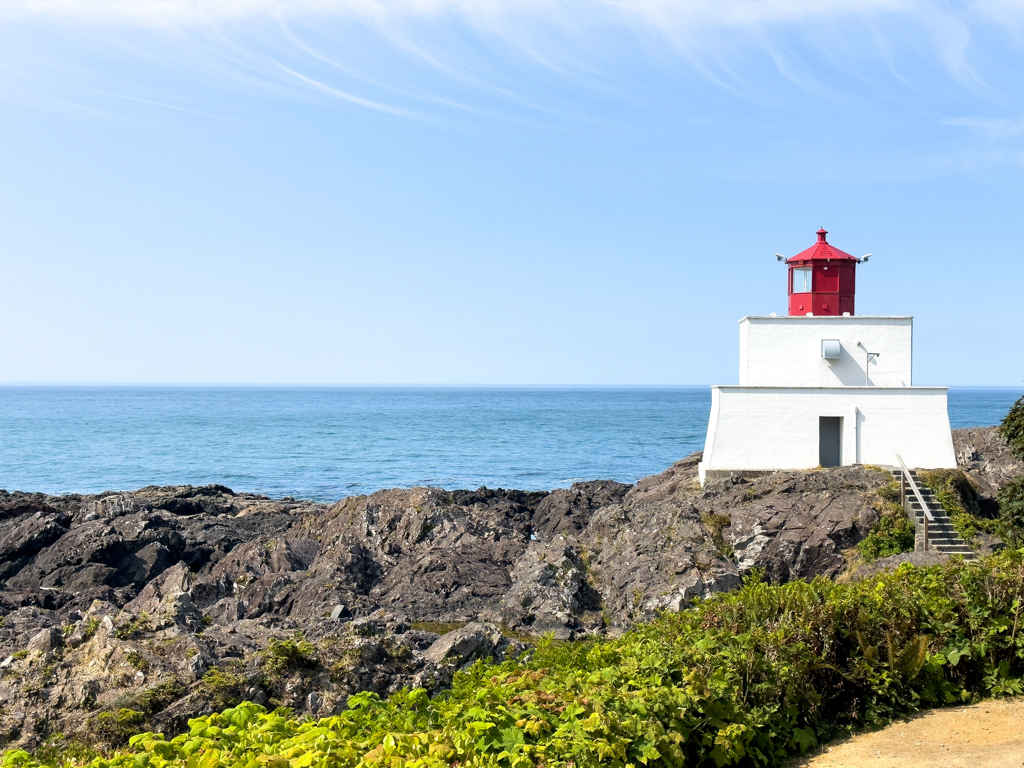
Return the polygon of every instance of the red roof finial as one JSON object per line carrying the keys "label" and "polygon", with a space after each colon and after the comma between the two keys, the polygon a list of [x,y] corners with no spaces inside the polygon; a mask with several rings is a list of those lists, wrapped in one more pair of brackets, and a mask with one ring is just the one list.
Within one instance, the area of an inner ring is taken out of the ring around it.
{"label": "red roof finial", "polygon": [[820,228],[817,232],[818,237],[818,241],[823,243],[827,241],[826,240],[827,230],[824,230],[824,228]]}

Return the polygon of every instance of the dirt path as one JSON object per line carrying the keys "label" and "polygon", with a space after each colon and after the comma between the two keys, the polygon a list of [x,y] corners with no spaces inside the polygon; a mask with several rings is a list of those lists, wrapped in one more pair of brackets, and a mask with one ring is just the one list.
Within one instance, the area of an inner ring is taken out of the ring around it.
{"label": "dirt path", "polygon": [[811,754],[789,764],[788,768],[914,768],[1022,768],[1024,764],[1024,697],[1002,700],[989,700],[973,706],[941,709],[924,712],[904,721],[899,721],[879,731],[855,735],[829,744]]}

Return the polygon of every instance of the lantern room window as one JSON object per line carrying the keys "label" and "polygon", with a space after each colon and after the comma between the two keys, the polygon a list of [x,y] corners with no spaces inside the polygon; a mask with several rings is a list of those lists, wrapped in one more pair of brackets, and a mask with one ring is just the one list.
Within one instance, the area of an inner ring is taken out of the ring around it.
{"label": "lantern room window", "polygon": [[812,269],[808,268],[797,268],[792,270],[792,293],[810,293],[812,290]]}

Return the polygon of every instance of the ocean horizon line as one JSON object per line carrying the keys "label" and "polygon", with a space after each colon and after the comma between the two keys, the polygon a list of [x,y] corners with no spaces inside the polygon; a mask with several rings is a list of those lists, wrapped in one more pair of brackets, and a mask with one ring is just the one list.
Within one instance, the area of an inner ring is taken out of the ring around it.
{"label": "ocean horizon line", "polygon": [[[297,382],[63,382],[0,382],[0,389],[33,388],[65,388],[116,389],[120,388],[183,389],[325,389],[456,390],[531,390],[540,391],[563,390],[666,390],[699,389],[720,385],[706,384],[491,384],[467,383],[319,383]],[[973,384],[943,385],[919,384],[914,386],[943,386],[958,390],[1024,390],[1024,384]]]}

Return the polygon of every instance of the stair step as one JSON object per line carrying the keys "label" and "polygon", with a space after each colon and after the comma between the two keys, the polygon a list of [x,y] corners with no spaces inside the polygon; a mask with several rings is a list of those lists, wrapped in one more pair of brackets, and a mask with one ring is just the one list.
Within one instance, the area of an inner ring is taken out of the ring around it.
{"label": "stair step", "polygon": [[[904,507],[910,519],[915,525],[915,551],[924,550],[924,540],[925,510],[931,514],[932,519],[927,521],[929,550],[944,554],[957,554],[969,561],[977,558],[976,554],[956,531],[948,515],[937,499],[933,490],[923,486],[916,471],[909,469],[908,474],[918,487],[921,500],[908,488]],[[902,481],[900,469],[891,471],[895,480]]]}
{"label": "stair step", "polygon": [[[973,551],[969,546],[962,542],[936,541],[929,538],[929,548],[934,549],[938,549],[944,551],[954,550]],[[914,539],[923,546],[923,537],[917,535]]]}

